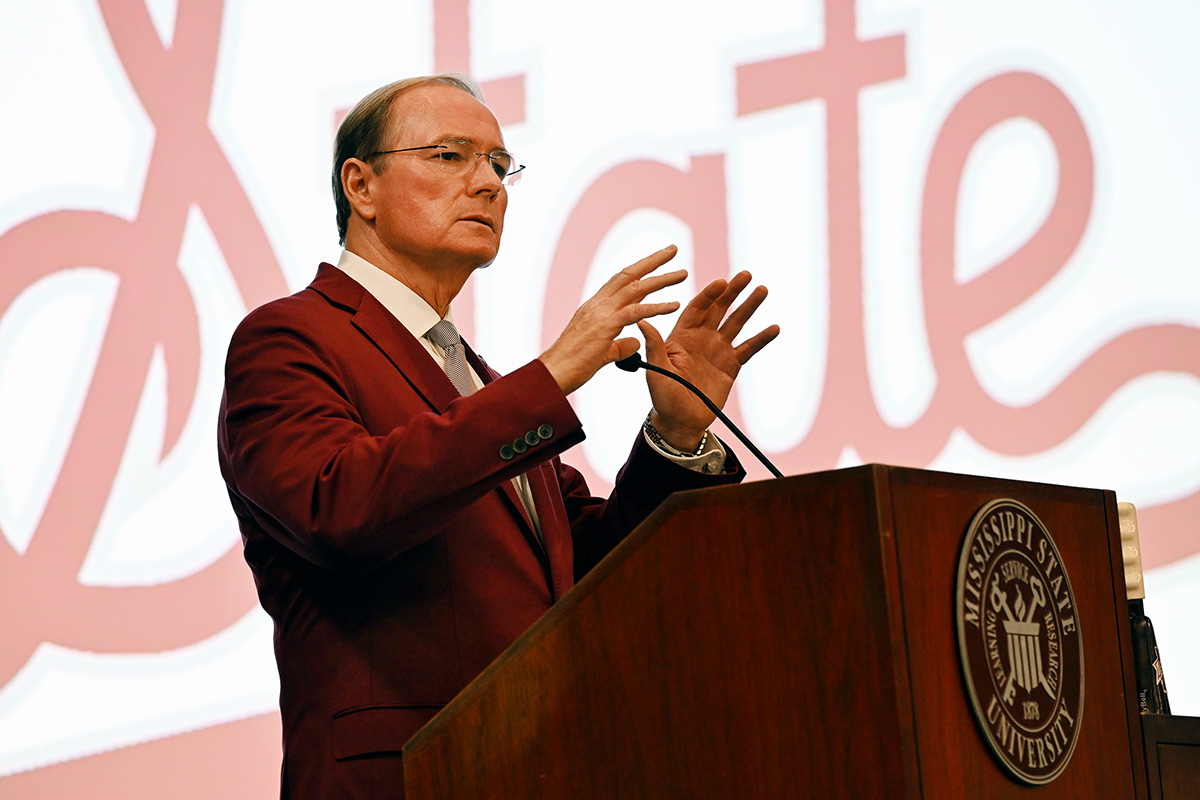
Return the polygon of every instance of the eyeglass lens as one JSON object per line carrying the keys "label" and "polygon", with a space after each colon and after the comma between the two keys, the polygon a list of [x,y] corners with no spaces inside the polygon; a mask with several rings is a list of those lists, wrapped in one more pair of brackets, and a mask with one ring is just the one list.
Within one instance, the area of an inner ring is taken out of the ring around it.
{"label": "eyeglass lens", "polygon": [[[441,143],[442,148],[440,162],[444,169],[457,172],[473,164],[477,154],[472,143],[459,140],[446,140]],[[486,155],[493,170],[499,179],[503,182],[509,183],[513,182],[511,177],[516,163],[512,154],[504,150],[497,148]]]}

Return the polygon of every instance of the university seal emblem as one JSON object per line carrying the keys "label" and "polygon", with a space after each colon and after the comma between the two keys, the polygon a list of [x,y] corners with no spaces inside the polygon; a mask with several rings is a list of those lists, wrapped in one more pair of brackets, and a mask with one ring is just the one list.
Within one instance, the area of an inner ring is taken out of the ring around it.
{"label": "university seal emblem", "polygon": [[976,719],[991,750],[1014,779],[1031,785],[1053,782],[1068,764],[1078,738],[1084,695],[1083,655],[1074,597],[1064,564],[1047,529],[1028,507],[1012,499],[999,499],[985,504],[970,523],[959,559],[956,598],[956,614],[961,667]]}

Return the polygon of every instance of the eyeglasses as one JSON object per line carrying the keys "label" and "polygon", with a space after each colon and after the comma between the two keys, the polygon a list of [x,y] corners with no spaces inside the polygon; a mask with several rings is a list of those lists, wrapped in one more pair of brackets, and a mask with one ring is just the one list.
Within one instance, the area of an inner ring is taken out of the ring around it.
{"label": "eyeglasses", "polygon": [[437,151],[430,157],[445,171],[452,174],[461,174],[473,168],[480,157],[486,156],[492,169],[500,181],[507,186],[513,186],[518,183],[525,166],[518,163],[514,155],[503,149],[497,148],[488,153],[474,152],[474,143],[456,139],[447,139],[438,144],[374,152],[371,157],[387,154],[430,150]]}

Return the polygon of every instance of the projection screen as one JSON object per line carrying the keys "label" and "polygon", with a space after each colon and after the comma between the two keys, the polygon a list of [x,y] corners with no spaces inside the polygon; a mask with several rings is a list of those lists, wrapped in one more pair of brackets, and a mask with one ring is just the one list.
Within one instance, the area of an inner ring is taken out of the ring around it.
{"label": "projection screen", "polygon": [[[227,338],[246,310],[307,285],[319,263],[339,256],[329,184],[332,139],[338,121],[362,94],[399,77],[444,70],[474,74],[528,172],[511,197],[502,253],[454,303],[466,337],[501,372],[520,367],[550,344],[573,310],[611,272],[672,241],[692,276],[673,298],[744,267],[772,291],[759,317],[782,324],[783,334],[743,374],[729,410],[786,474],[875,462],[1110,489],[1139,507],[1150,614],[1155,621],[1175,712],[1200,715],[1200,655],[1193,613],[1200,604],[1200,278],[1194,225],[1200,224],[1200,7],[1189,1],[1111,4],[926,0],[569,3],[542,1],[43,0],[0,9],[0,699],[0,798],[268,797],[278,791],[279,729],[270,621],[259,608],[216,462],[215,425]],[[649,404],[642,378],[608,368],[572,398],[589,438],[566,456],[604,492]]]}

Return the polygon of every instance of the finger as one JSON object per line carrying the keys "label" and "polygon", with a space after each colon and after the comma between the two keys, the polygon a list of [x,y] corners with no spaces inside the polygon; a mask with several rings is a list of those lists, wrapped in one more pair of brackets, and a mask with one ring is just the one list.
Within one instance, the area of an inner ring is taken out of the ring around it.
{"label": "finger", "polygon": [[641,343],[634,337],[625,337],[617,340],[611,343],[606,359],[606,363],[612,363],[631,356],[638,352]]}
{"label": "finger", "polygon": [[703,327],[709,318],[709,312],[726,289],[728,282],[723,279],[717,279],[710,283],[690,300],[680,317],[678,325],[685,327]]}
{"label": "finger", "polygon": [[748,271],[741,271],[728,281],[722,280],[713,281],[693,301],[685,311],[685,316],[681,314],[681,323],[691,327],[707,326],[716,329],[732,304],[750,282],[752,277]]}
{"label": "finger", "polygon": [[[704,323],[708,327],[717,331],[729,308],[748,284],[750,280],[750,273],[743,271],[736,275],[726,283],[724,289],[707,310]],[[734,334],[730,334],[727,339],[731,342]],[[720,330],[724,330],[723,326]]]}
{"label": "finger", "polygon": [[[652,275],[639,280],[632,280],[616,292],[620,299],[626,299],[633,301],[638,301],[655,292],[667,287],[681,283],[687,278],[688,274],[686,270],[680,269],[659,275]],[[627,298],[622,293],[629,294]]]}
{"label": "finger", "polygon": [[763,303],[768,295],[767,287],[760,285],[754,289],[744,302],[732,311],[720,328],[720,332],[730,341],[736,338],[746,323]]}
{"label": "finger", "polygon": [[645,320],[641,320],[636,324],[645,339],[646,349],[646,360],[653,364],[660,365],[666,362],[666,352],[665,343],[659,331],[649,322]]}
{"label": "finger", "polygon": [[742,271],[729,280],[726,289],[716,301],[715,305],[720,308],[723,316],[725,311],[729,308],[740,294],[749,284],[751,280],[751,274],[746,271]]}
{"label": "finger", "polygon": [[679,303],[675,301],[658,303],[648,303],[634,304],[627,307],[629,313],[627,319],[622,326],[642,321],[650,317],[673,313],[679,309]]}
{"label": "finger", "polygon": [[767,345],[779,335],[781,328],[777,325],[772,325],[752,337],[735,348],[735,354],[739,363],[744,365]]}
{"label": "finger", "polygon": [[662,249],[645,257],[614,274],[603,286],[600,293],[617,291],[633,282],[638,281],[672,259],[677,254],[677,248],[674,244]]}
{"label": "finger", "polygon": [[[729,280],[723,292],[713,303],[707,313],[706,324],[713,329],[724,332],[725,328],[722,323],[731,306],[750,282],[750,274],[744,271],[739,273]],[[731,342],[736,333],[730,333],[726,338]],[[735,328],[741,328],[738,324]]]}

